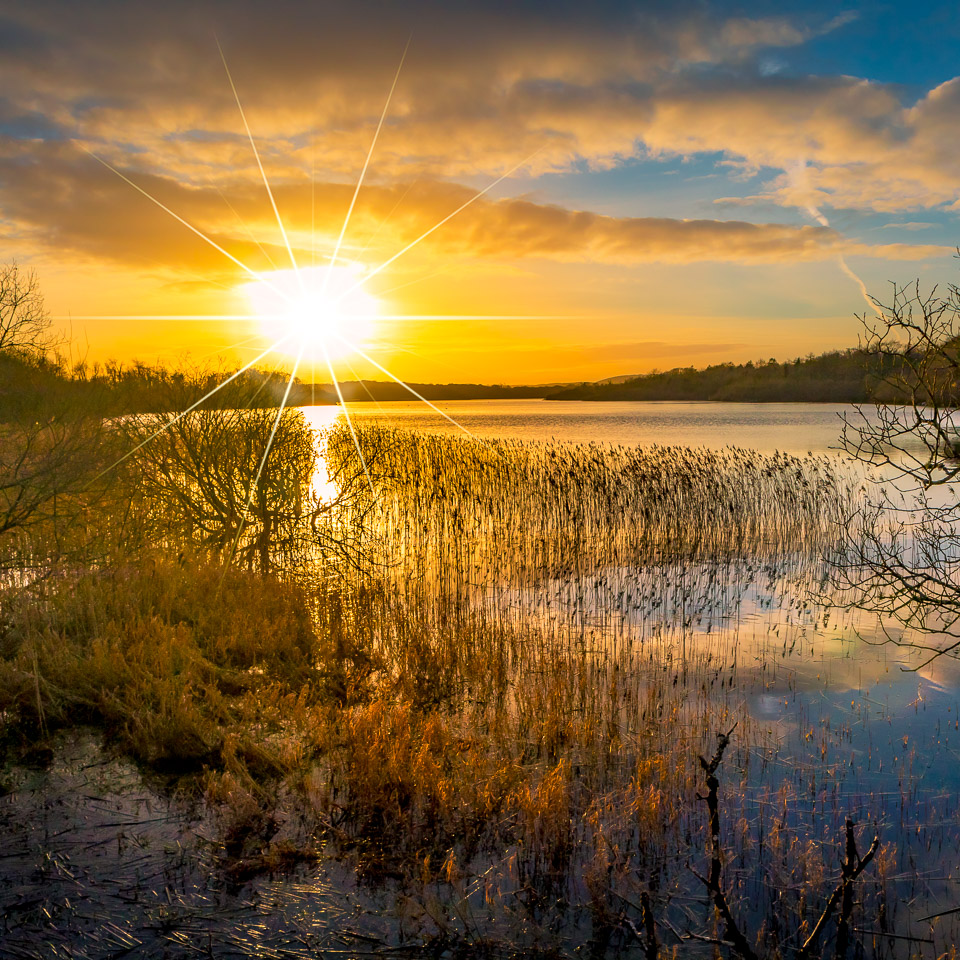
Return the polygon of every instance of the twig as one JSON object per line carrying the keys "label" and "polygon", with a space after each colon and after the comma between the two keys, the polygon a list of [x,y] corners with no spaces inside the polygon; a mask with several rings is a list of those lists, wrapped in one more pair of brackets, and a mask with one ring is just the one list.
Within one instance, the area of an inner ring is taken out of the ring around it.
{"label": "twig", "polygon": [[852,898],[853,884],[873,859],[879,846],[879,834],[875,836],[866,854],[861,858],[857,851],[852,820],[848,818],[845,823],[846,835],[846,857],[842,867],[841,879],[831,896],[813,930],[798,952],[798,960],[805,960],[815,948],[821,933],[838,902],[842,902],[838,928],[837,957],[845,956],[848,941],[849,921],[852,910]]}
{"label": "twig", "polygon": [[918,918],[916,922],[922,922],[953,914],[960,913],[960,907],[955,907],[950,909],[926,916]]}
{"label": "twig", "polygon": [[644,952],[646,960],[659,960],[659,946],[656,934],[655,923],[652,912],[648,893],[644,890],[641,894],[642,918],[644,929]]}
{"label": "twig", "polygon": [[726,940],[735,951],[746,960],[757,960],[756,955],[735,921],[722,888],[722,852],[720,837],[719,802],[718,798],[719,782],[716,773],[736,725],[727,732],[718,734],[718,746],[712,759],[708,761],[701,755],[699,759],[700,764],[705,773],[708,792],[706,799],[710,818],[711,860],[709,878],[704,877],[691,867],[691,871],[702,881],[711,895],[716,909],[724,924]]}
{"label": "twig", "polygon": [[861,928],[852,928],[855,932],[889,939],[902,940],[917,943],[932,944],[936,942],[931,938],[924,938],[905,935],[899,935],[877,930]]}

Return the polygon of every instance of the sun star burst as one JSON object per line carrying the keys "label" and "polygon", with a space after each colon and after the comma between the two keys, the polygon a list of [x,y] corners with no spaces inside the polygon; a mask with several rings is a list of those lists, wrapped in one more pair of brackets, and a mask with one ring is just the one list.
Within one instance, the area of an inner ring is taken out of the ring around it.
{"label": "sun star burst", "polygon": [[[287,385],[258,468],[249,485],[246,509],[236,536],[238,543],[248,510],[299,369],[305,361],[322,361],[329,373],[347,425],[372,491],[374,485],[348,408],[332,360],[355,356],[377,369],[473,439],[478,439],[467,429],[364,351],[379,318],[393,320],[550,319],[546,317],[459,315],[410,315],[381,313],[378,299],[366,289],[367,283],[534,158],[535,153],[509,169],[380,264],[367,270],[359,264],[345,263],[339,254],[406,56],[404,50],[327,267],[300,267],[284,224],[222,48],[217,41],[220,57],[292,268],[258,273],[212,238],[108,162],[80,143],[80,148],[242,270],[252,280],[240,286],[269,345],[264,350],[102,472],[108,472],[269,355],[278,352],[294,358]],[[132,320],[243,320],[243,316],[127,316]],[[90,316],[81,319],[104,319]]]}
{"label": "sun star burst", "polygon": [[357,283],[364,271],[360,265],[350,264],[346,266],[315,267],[275,271],[263,274],[259,279],[243,284],[241,288],[258,322],[261,334],[270,342],[283,342],[282,352],[314,361],[343,357],[354,351],[346,344],[365,345],[374,333],[380,305],[376,297]]}

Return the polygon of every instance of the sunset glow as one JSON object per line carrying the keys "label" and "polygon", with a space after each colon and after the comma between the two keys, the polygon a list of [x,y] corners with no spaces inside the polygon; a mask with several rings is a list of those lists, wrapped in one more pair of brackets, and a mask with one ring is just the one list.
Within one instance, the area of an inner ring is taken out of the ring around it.
{"label": "sunset glow", "polygon": [[[837,11],[829,4],[724,6],[604,4],[600,7],[404,4],[371,15],[360,6],[330,22],[322,7],[295,4],[265,28],[253,11],[232,17],[201,3],[189,23],[165,6],[120,5],[137,17],[88,16],[79,6],[40,0],[9,11],[0,158],[4,211],[0,258],[28,263],[40,272],[50,311],[63,331],[86,342],[89,359],[166,361],[185,353],[224,356],[232,366],[260,353],[261,344],[237,346],[251,332],[306,344],[311,357],[328,329],[353,340],[381,342],[378,359],[404,380],[531,383],[591,380],[691,365],[797,356],[855,345],[864,297],[895,280],[952,283],[960,186],[954,143],[960,93],[948,10],[911,18],[911,37],[902,37],[896,5]],[[294,311],[256,293],[254,331],[218,319],[251,310],[247,284],[300,267],[306,274],[328,263],[363,263],[390,305],[329,308],[313,291]],[[37,71],[39,45],[56,69]],[[129,323],[130,315],[170,318],[147,324]],[[375,367],[357,361],[364,376],[380,376]],[[901,38],[890,50],[876,39]]]}

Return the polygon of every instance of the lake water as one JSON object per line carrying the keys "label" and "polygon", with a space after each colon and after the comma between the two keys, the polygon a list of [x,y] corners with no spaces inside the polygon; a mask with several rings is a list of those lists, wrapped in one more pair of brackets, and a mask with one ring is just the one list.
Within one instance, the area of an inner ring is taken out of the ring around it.
{"label": "lake water", "polygon": [[[857,416],[852,405],[787,403],[767,404],[698,402],[597,402],[528,400],[478,400],[435,403],[436,411],[421,402],[347,403],[347,413],[361,422],[373,420],[414,430],[442,433],[468,432],[483,439],[497,438],[630,445],[672,445],[715,448],[735,446],[770,452],[777,450],[798,454],[836,452],[842,424],[840,415]],[[339,406],[303,407],[305,415],[314,427],[327,426],[342,414]]]}
{"label": "lake water", "polygon": [[[823,607],[792,577],[802,575],[812,559],[801,550],[796,557],[752,567],[723,561],[698,568],[682,564],[617,569],[515,591],[510,603],[518,618],[532,617],[549,628],[573,617],[587,640],[675,644],[677,664],[704,654],[737,664],[738,700],[746,706],[756,739],[748,756],[750,790],[742,814],[753,823],[785,783],[796,782],[810,802],[797,801],[789,817],[803,819],[807,836],[831,856],[845,815],[875,824],[896,863],[903,886],[891,885],[903,899],[897,917],[897,935],[927,937],[934,932],[921,917],[960,903],[960,809],[956,800],[960,786],[960,663],[946,656],[921,667],[921,658],[894,644],[876,644],[886,638],[875,619],[841,607]],[[591,443],[633,446],[737,447],[769,452],[838,456],[843,414],[856,423],[860,413],[852,405],[643,402],[600,403],[502,400],[437,403],[437,412],[420,403],[349,403],[348,412],[358,423],[375,422],[417,431],[542,442]],[[338,407],[312,407],[303,411],[315,428],[329,426],[343,413]],[[942,946],[960,932],[949,915],[933,937]],[[897,941],[887,942],[892,955],[905,955]],[[645,596],[643,605],[623,598]]]}
{"label": "lake water", "polygon": [[[886,845],[885,880],[892,897],[888,921],[898,939],[874,941],[870,956],[911,957],[911,936],[937,956],[960,936],[954,913],[933,927],[924,917],[960,904],[960,671],[956,659],[939,659],[914,672],[920,661],[896,645],[877,646],[877,623],[852,611],[819,607],[793,579],[811,555],[759,557],[745,548],[742,558],[626,565],[499,590],[493,599],[478,589],[481,604],[492,599],[507,617],[530,618],[549,631],[576,630],[603,655],[609,642],[654,655],[683,687],[687,663],[698,663],[705,683],[721,677],[716,698],[745,721],[737,735],[746,746],[725,763],[724,782],[744,780],[743,796],[725,796],[725,816],[754,832],[778,818],[822,854],[830,878],[836,877],[843,818],[855,816],[865,833],[877,830]],[[358,916],[358,942],[372,944],[388,911],[343,894],[350,880],[334,863],[287,878],[261,877],[238,894],[209,885],[210,851],[180,846],[189,815],[171,809],[127,768],[109,775],[129,778],[129,796],[113,784],[109,809],[99,799],[107,787],[87,785],[102,761],[69,744],[65,756],[0,805],[0,831],[8,851],[0,880],[0,907],[12,920],[22,956],[46,956],[39,944],[55,942],[65,950],[79,939],[97,946],[91,956],[114,955],[161,940],[151,929],[173,930],[169,940],[184,951],[192,940],[218,944],[224,956],[253,956],[254,943],[303,957]],[[350,403],[351,418],[426,432],[545,442],[744,448],[797,454],[837,454],[843,414],[858,415],[848,405],[703,403],[495,401],[440,402],[434,411],[421,403]],[[337,406],[315,406],[303,410],[313,428],[329,428],[344,412]],[[118,874],[146,888],[133,902],[115,885]],[[118,822],[131,840],[113,841]],[[89,884],[75,879],[78,860]]]}

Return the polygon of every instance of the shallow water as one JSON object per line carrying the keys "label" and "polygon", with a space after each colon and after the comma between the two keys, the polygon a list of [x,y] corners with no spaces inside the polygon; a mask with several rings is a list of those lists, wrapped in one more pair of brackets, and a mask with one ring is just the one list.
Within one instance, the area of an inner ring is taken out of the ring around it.
{"label": "shallow water", "polygon": [[383,905],[358,890],[349,870],[330,859],[275,875],[263,871],[252,879],[238,883],[217,839],[217,826],[199,801],[173,795],[159,780],[146,778],[131,764],[102,751],[98,735],[80,730],[55,738],[53,761],[39,769],[14,768],[10,792],[0,800],[0,957],[33,960],[138,957],[309,958],[332,955],[365,956],[397,939],[396,930],[380,918]]}
{"label": "shallow water", "polygon": [[[625,565],[575,579],[548,579],[520,586],[479,584],[470,602],[495,607],[517,623],[532,620],[559,639],[576,638],[602,657],[631,649],[640,660],[656,651],[657,662],[680,678],[688,663],[700,663],[700,679],[716,673],[720,700],[741,705],[749,724],[743,753],[724,762],[723,789],[746,782],[746,793],[726,796],[725,818],[742,817],[755,836],[779,811],[777,792],[789,785],[792,799],[783,821],[822,850],[832,878],[838,870],[843,819],[853,815],[867,832],[876,827],[892,853],[890,929],[899,936],[929,940],[938,954],[960,934],[954,915],[932,922],[921,919],[960,903],[960,663],[944,658],[919,669],[920,658],[897,646],[875,644],[882,636],[873,620],[851,611],[819,609],[804,597],[811,555],[800,552],[760,562],[748,555],[729,562]],[[396,931],[385,918],[389,910],[359,894],[344,870],[331,861],[233,888],[224,876],[214,829],[197,808],[172,801],[143,781],[131,766],[104,758],[83,739],[64,742],[54,765],[42,773],[20,773],[9,796],[0,800],[0,902],[6,925],[0,955],[91,957],[130,955],[301,956],[396,949]],[[821,454],[836,449],[842,414],[853,409],[837,405],[673,403],[555,403],[523,400],[438,403],[460,427],[419,403],[349,404],[350,416],[420,431],[539,441],[747,448]],[[906,956],[918,945],[880,937],[871,955]],[[338,407],[311,407],[303,411],[315,428],[329,426],[342,412]],[[764,883],[745,866],[746,885]]]}
{"label": "shallow water", "polygon": [[[925,656],[890,643],[875,618],[837,606],[823,608],[809,595],[815,557],[803,552],[751,564],[749,548],[742,559],[702,567],[689,563],[610,568],[514,588],[499,585],[477,593],[475,600],[516,624],[532,619],[549,635],[587,645],[600,656],[630,648],[650,650],[679,677],[690,662],[710,663],[736,677],[734,700],[746,707],[754,740],[742,764],[747,788],[739,811],[758,840],[780,789],[789,785],[792,799],[784,818],[801,840],[821,848],[831,876],[838,870],[844,818],[854,817],[865,833],[876,830],[888,848],[891,902],[884,920],[902,941],[876,933],[874,950],[903,957],[918,949],[946,949],[960,934],[954,913],[931,921],[925,917],[960,906],[960,663],[947,656],[922,667]],[[843,414],[856,414],[853,407],[840,405],[689,403],[552,403],[544,401],[474,401],[438,405],[458,426],[418,404],[350,404],[348,413],[361,424],[369,420],[405,429],[450,435],[462,428],[478,437],[644,446],[737,447],[802,454],[836,454]],[[312,408],[304,412],[318,428],[342,415],[338,408]]]}

